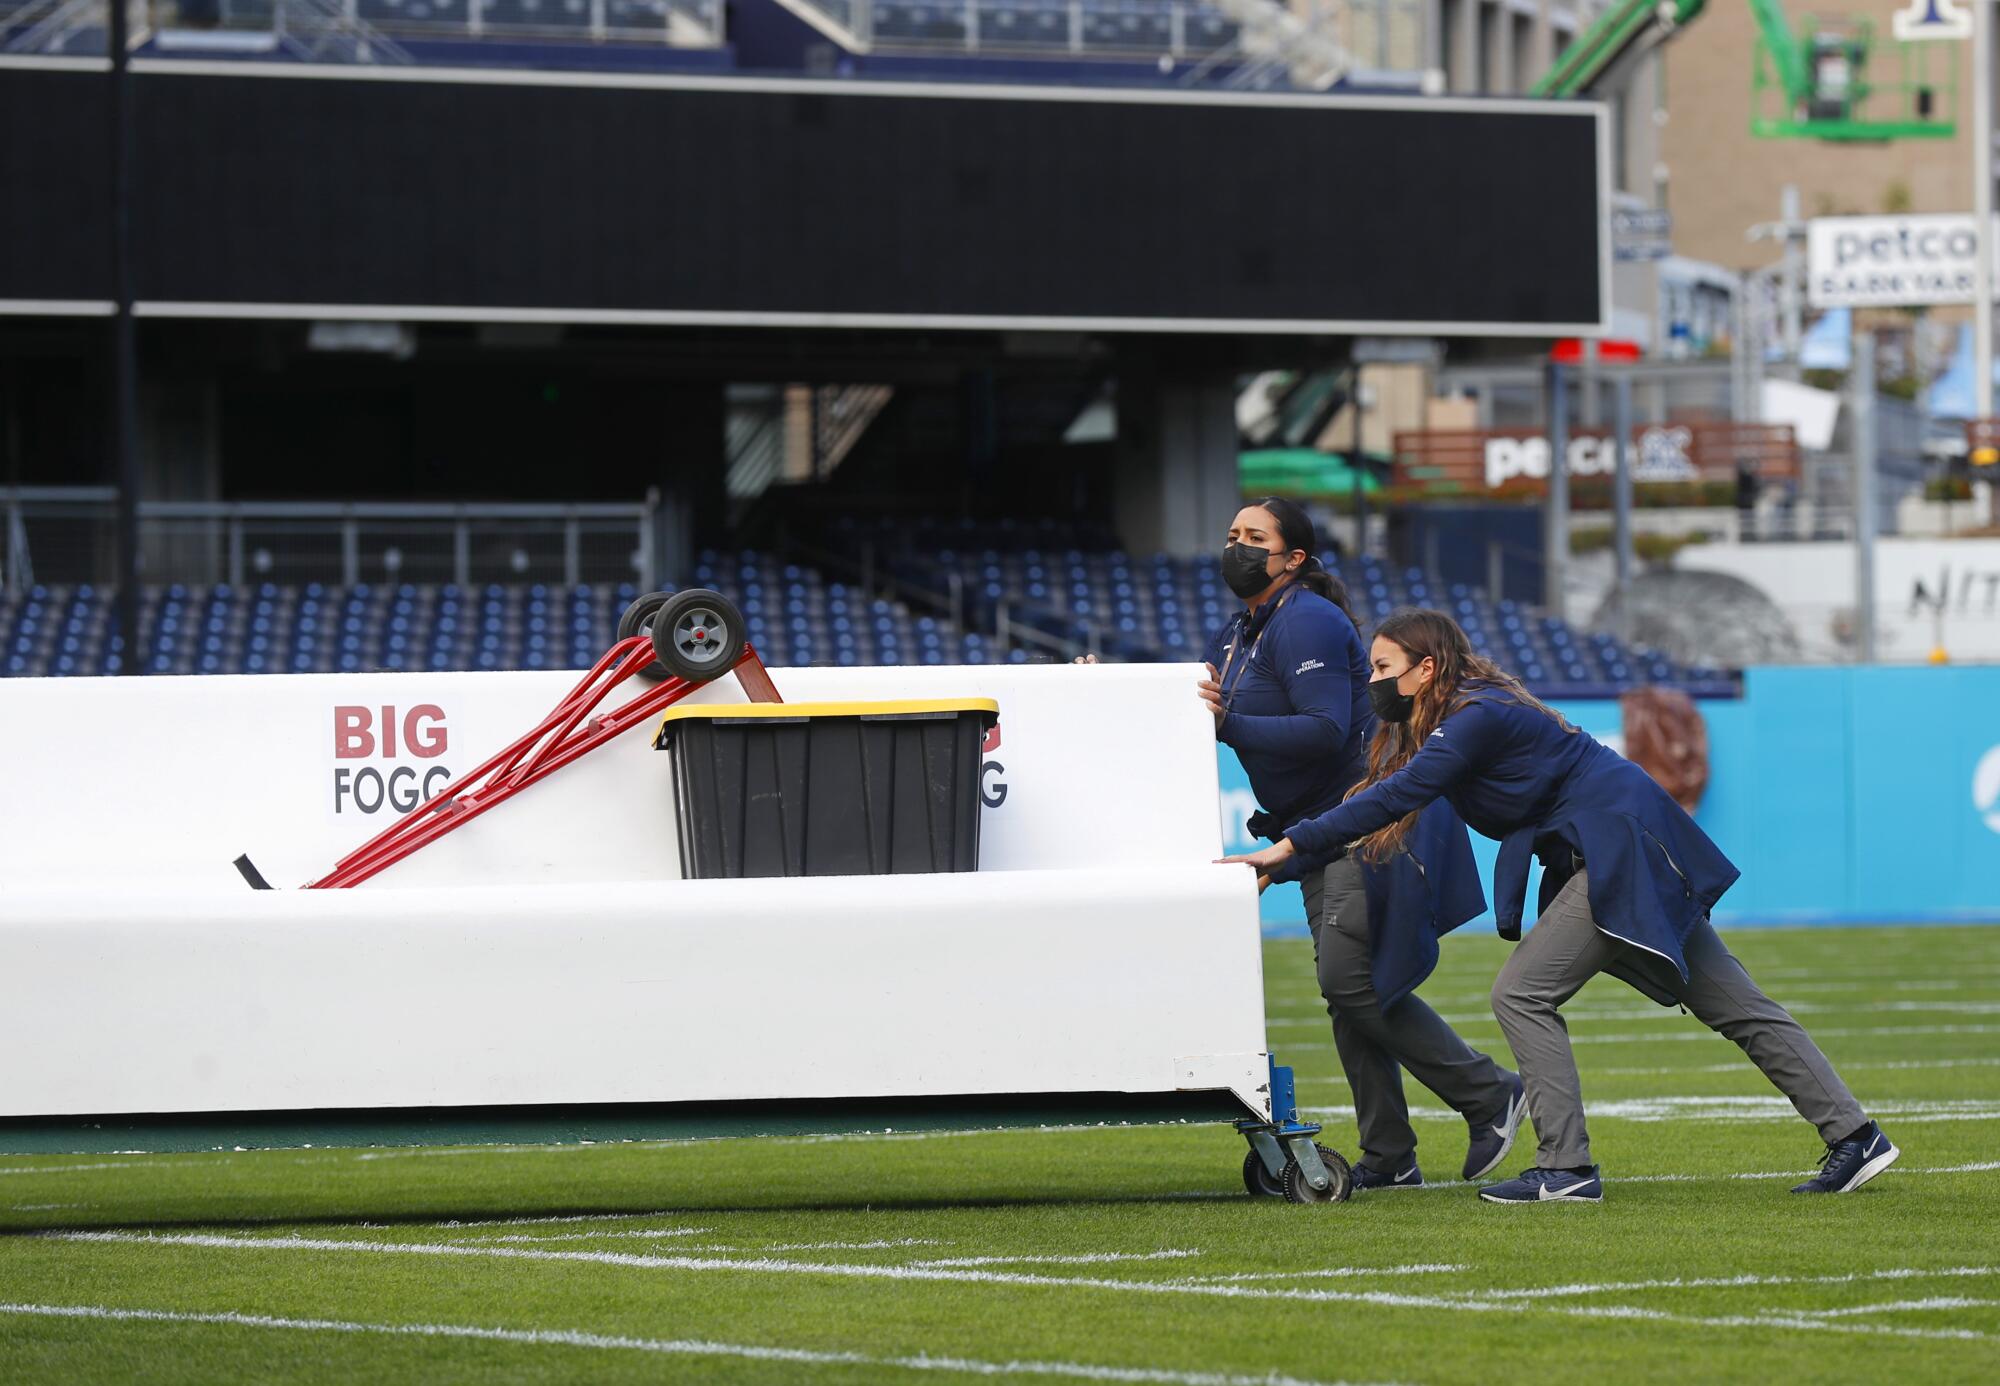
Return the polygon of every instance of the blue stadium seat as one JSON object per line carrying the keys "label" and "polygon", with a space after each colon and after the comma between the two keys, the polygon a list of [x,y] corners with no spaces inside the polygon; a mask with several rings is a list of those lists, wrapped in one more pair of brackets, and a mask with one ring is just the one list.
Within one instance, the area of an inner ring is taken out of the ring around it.
{"label": "blue stadium seat", "polygon": [[[951,537],[901,571],[901,579],[948,601],[944,565],[960,573],[971,629],[825,578],[817,569],[754,551],[702,553],[690,567],[690,582],[730,592],[743,606],[748,636],[773,664],[986,663],[1048,659],[1048,653],[1003,647],[976,627],[993,624],[1004,602],[1011,624],[1101,648],[1117,658],[1193,660],[1236,607],[1210,560],[1128,555],[1046,525],[937,526]],[[450,584],[339,587],[261,584],[253,588],[161,586],[143,594],[136,661],[149,674],[584,667],[611,644],[617,617],[639,593],[631,583],[554,588],[541,584],[493,584],[467,591]],[[1475,647],[1553,697],[1575,687],[1599,692],[1640,682],[1726,688],[1728,675],[1685,668],[1605,634],[1585,634],[1509,600],[1490,601],[1479,588],[1364,558],[1341,570],[1328,555],[1329,567],[1343,576],[1364,628],[1404,602],[1442,603],[1461,621]],[[109,674],[122,667],[110,594],[86,585],[0,592],[0,676]]]}

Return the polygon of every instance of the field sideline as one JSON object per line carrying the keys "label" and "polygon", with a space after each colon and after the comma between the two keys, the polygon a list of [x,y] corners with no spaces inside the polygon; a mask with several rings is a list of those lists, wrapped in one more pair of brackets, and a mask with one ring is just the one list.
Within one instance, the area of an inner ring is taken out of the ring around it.
{"label": "field sideline", "polygon": [[[1429,1188],[1310,1208],[1247,1198],[1238,1179],[1242,1143],[1223,1126],[1128,1127],[554,1147],[0,1158],[0,1381],[218,1381],[700,1380],[829,1383],[1007,1378],[1195,1386],[1282,1382],[1861,1381],[1994,1382],[2000,1370],[2000,927],[1740,931],[1724,936],[1769,991],[1797,1011],[1904,1153],[1899,1166],[1854,1197],[1801,1200],[1784,1192],[1818,1159],[1819,1141],[1731,1044],[1612,981],[1594,981],[1569,1010],[1608,1194],[1602,1207],[1506,1208],[1480,1204],[1456,1178],[1465,1128],[1424,1090],[1411,1088]],[[1304,941],[1276,940],[1265,952],[1271,1040],[1337,1147],[1354,1154],[1353,1127]],[[1505,944],[1454,938],[1423,994],[1478,1044],[1503,1053],[1484,998]],[[1530,1133],[1503,1170],[1533,1163]]]}

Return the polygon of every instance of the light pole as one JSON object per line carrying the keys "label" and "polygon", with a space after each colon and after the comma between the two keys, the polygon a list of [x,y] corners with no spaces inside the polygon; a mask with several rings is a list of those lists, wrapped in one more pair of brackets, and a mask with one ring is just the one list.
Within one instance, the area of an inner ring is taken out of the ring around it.
{"label": "light pole", "polygon": [[1992,0],[1971,0],[1974,47],[1972,98],[1974,112],[1973,169],[1975,260],[1975,401],[1977,417],[1984,419],[1994,416],[1993,228],[1994,160],[1992,91],[1993,59],[1993,25]]}

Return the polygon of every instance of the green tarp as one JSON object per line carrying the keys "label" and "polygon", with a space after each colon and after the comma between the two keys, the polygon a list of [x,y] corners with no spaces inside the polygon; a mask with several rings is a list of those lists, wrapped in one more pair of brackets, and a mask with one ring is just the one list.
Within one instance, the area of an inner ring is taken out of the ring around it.
{"label": "green tarp", "polygon": [[[1269,493],[1290,496],[1351,496],[1355,487],[1355,473],[1344,456],[1300,448],[1255,450],[1239,453],[1239,478],[1244,495]],[[1374,472],[1365,467],[1360,475],[1363,493],[1376,493],[1382,487]],[[1388,462],[1365,454],[1365,462]]]}

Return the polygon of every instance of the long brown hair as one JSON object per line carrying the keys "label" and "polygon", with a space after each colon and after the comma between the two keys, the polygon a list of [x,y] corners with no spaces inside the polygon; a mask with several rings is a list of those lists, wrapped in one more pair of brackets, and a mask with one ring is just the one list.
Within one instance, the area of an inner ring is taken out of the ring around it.
{"label": "long brown hair", "polygon": [[[1426,609],[1402,609],[1390,615],[1376,628],[1375,637],[1389,640],[1404,651],[1413,667],[1427,657],[1434,661],[1434,677],[1418,690],[1410,718],[1403,723],[1378,722],[1371,744],[1366,778],[1349,791],[1349,797],[1401,770],[1445,719],[1482,694],[1494,694],[1540,711],[1569,731],[1576,731],[1560,714],[1530,694],[1520,681],[1492,661],[1474,653],[1464,630],[1447,613]],[[1362,840],[1360,851],[1365,861],[1380,862],[1402,847],[1418,816],[1413,813]]]}

